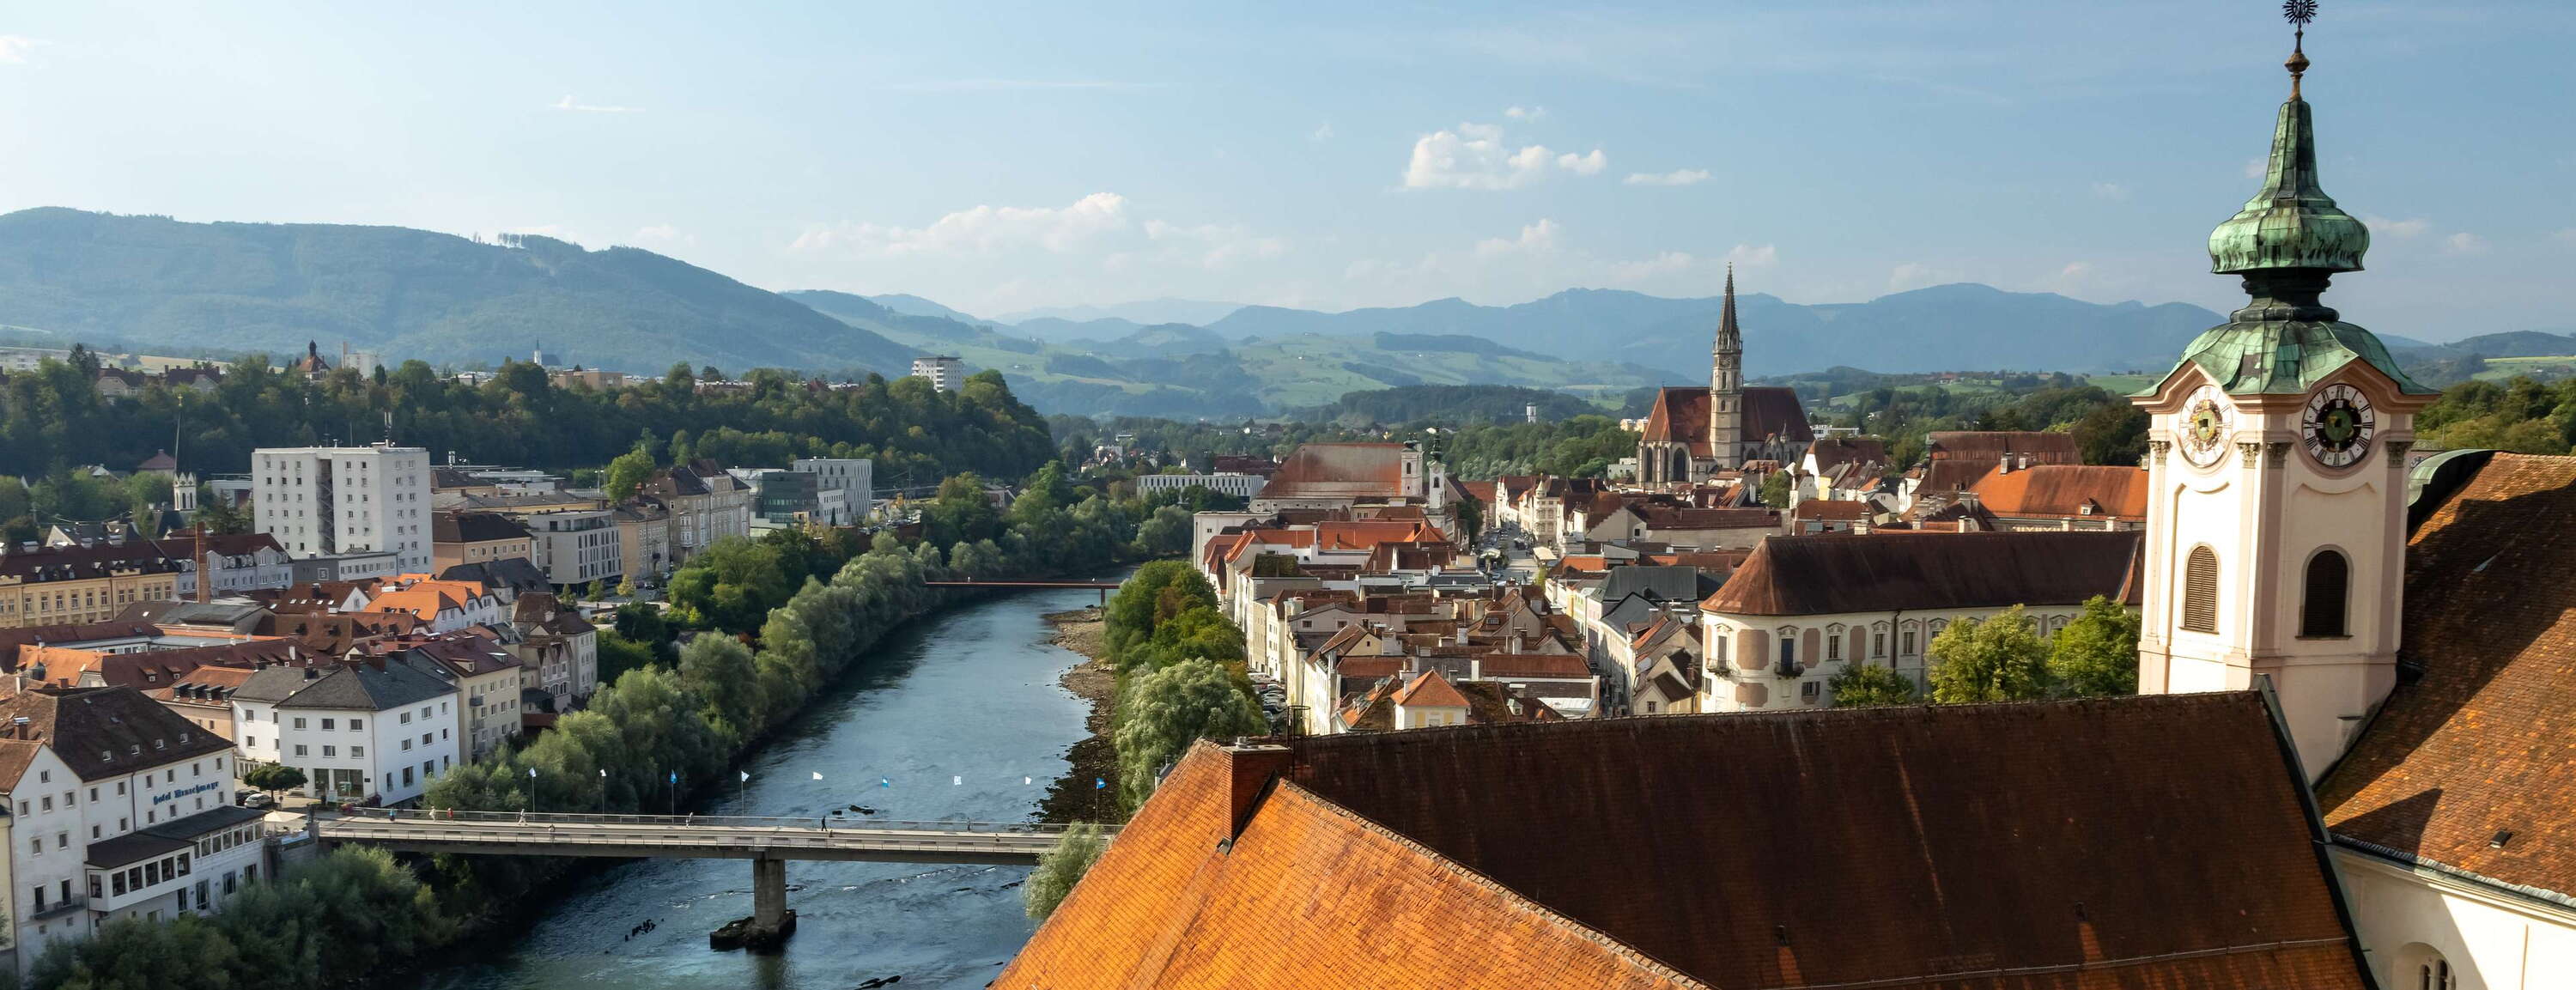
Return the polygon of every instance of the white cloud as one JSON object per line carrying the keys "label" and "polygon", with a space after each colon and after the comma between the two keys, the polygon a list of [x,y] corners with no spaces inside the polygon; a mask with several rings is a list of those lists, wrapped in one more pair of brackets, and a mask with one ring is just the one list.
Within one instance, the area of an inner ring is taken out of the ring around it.
{"label": "white cloud", "polygon": [[1496,238],[1479,241],[1474,247],[1474,255],[1480,258],[1489,258],[1511,254],[1541,254],[1556,251],[1559,228],[1552,220],[1543,218],[1534,224],[1524,225],[1517,238]]}
{"label": "white cloud", "polygon": [[2089,274],[2094,268],[2089,262],[2075,261],[2063,266],[2058,273],[2058,277],[2063,280],[2069,280],[2078,279]]}
{"label": "white cloud", "polygon": [[37,39],[21,35],[12,35],[0,34],[0,64],[23,64],[34,49],[43,43]]}
{"label": "white cloud", "polygon": [[640,245],[645,243],[669,245],[694,244],[694,236],[687,233],[668,223],[661,223],[638,228],[629,238]]}
{"label": "white cloud", "polygon": [[1309,136],[1310,140],[1318,142],[1331,140],[1334,136],[1334,131],[1331,123],[1327,121],[1317,127]]}
{"label": "white cloud", "polygon": [[2576,227],[2570,227],[2553,232],[2552,237],[2557,240],[2572,242],[2576,242]]}
{"label": "white cloud", "polygon": [[1657,186],[1682,186],[1693,185],[1707,180],[1712,176],[1709,171],[1701,169],[1679,169],[1665,173],[1631,173],[1623,180],[1626,185]]}
{"label": "white cloud", "polygon": [[1000,207],[981,205],[944,215],[928,225],[915,228],[868,223],[808,231],[790,246],[793,251],[840,249],[871,257],[926,255],[955,256],[989,254],[1018,249],[1036,249],[1060,254],[1081,248],[1100,235],[1130,228],[1123,197],[1111,192],[1092,193],[1065,207]]}
{"label": "white cloud", "polygon": [[1920,263],[1909,262],[1894,266],[1887,281],[1887,290],[1892,293],[1961,281],[1957,272]]}
{"label": "white cloud", "polygon": [[1102,90],[1142,88],[1137,84],[1106,80],[1062,80],[983,78],[918,80],[882,85],[880,89],[904,92],[983,92],[1045,90]]}
{"label": "white cloud", "polygon": [[2461,255],[2477,254],[2485,252],[2489,246],[2484,239],[2473,233],[2462,231],[2449,236],[2443,243],[2443,251],[2448,254]]}
{"label": "white cloud", "polygon": [[2398,220],[2364,214],[2362,219],[2375,236],[2391,239],[2408,239],[2425,233],[2429,228],[2429,220],[2421,218]]}
{"label": "white cloud", "polygon": [[2247,160],[2243,168],[2245,177],[2258,180],[2265,179],[2268,175],[2268,158],[2259,156]]}
{"label": "white cloud", "polygon": [[551,107],[561,111],[619,114],[642,113],[642,108],[613,105],[599,105],[578,103],[573,95],[567,94]]}
{"label": "white cloud", "polygon": [[1531,144],[1514,149],[1505,143],[1501,127],[1468,123],[1453,130],[1442,130],[1419,138],[1413,147],[1404,178],[1405,188],[1512,189],[1536,182],[1555,169],[1586,176],[1597,174],[1607,167],[1606,154],[1598,148],[1586,154],[1556,153],[1543,145]]}
{"label": "white cloud", "polygon": [[1543,118],[1548,114],[1544,106],[1533,106],[1525,108],[1520,106],[1511,106],[1504,111],[1504,116],[1510,119],[1528,121],[1535,121]]}
{"label": "white cloud", "polygon": [[2120,184],[2111,182],[2097,182],[2092,185],[2092,192],[2099,197],[2114,200],[2124,200],[2128,198],[2129,190]]}
{"label": "white cloud", "polygon": [[1735,265],[1745,267],[1766,267],[1776,263],[1778,254],[1775,245],[1767,244],[1756,247],[1750,245],[1740,244],[1728,251],[1722,260]]}

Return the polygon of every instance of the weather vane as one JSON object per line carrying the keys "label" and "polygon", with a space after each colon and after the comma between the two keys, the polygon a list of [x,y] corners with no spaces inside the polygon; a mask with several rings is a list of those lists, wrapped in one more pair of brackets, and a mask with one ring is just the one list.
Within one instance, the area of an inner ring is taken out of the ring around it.
{"label": "weather vane", "polygon": [[2301,78],[2309,63],[2303,52],[2304,27],[2313,20],[2317,10],[2317,0],[2285,0],[2282,6],[2285,19],[2294,25],[2294,54],[2285,64],[2293,78],[2292,99],[2299,99]]}

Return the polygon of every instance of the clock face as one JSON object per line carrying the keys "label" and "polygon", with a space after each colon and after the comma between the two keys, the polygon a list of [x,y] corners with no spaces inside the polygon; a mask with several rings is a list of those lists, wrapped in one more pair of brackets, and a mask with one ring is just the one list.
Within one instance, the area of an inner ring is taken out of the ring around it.
{"label": "clock face", "polygon": [[2186,401],[2177,441],[2187,461],[2205,467],[2217,461],[2233,431],[2235,412],[2233,404],[2213,386],[2203,386]]}
{"label": "clock face", "polygon": [[2334,384],[2318,391],[2307,401],[2302,420],[2303,444],[2311,457],[2324,466],[2338,468],[2350,466],[2367,456],[2375,431],[2375,415],[2367,397],[2349,384]]}
{"label": "clock face", "polygon": [[1716,366],[1720,368],[1732,368],[1735,363],[1735,357],[1731,354],[1720,354],[1716,356]]}

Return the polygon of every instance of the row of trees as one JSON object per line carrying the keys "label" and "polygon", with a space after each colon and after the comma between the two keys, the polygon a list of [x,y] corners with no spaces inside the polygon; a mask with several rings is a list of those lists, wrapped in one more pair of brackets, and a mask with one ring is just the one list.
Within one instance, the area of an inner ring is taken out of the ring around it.
{"label": "row of trees", "polygon": [[[2020,605],[1985,619],[1963,619],[1946,626],[1927,646],[1930,701],[1944,704],[2135,694],[2139,619],[2124,606],[2100,595],[2085,602],[2082,613],[2054,636],[2045,635]],[[1853,664],[1828,681],[1837,707],[1903,704],[1918,700],[1912,683],[1892,668]]]}
{"label": "row of trees", "polygon": [[1848,405],[1829,410],[1833,425],[1857,427],[1865,434],[1890,438],[1891,465],[1900,470],[1923,460],[1929,432],[1955,430],[1995,430],[2064,431],[2072,434],[2086,464],[2135,465],[2146,450],[2147,413],[2100,387],[2070,385],[2062,374],[2031,390],[1953,390],[1937,386],[1875,388],[1852,396]]}
{"label": "row of trees", "polygon": [[287,872],[280,881],[252,885],[232,897],[219,915],[181,914],[164,922],[128,918],[105,923],[92,938],[52,943],[34,963],[27,983],[38,990],[230,990],[253,986],[278,990],[310,990],[380,981],[382,965],[452,941],[460,929],[427,886],[383,849],[341,848]]}
{"label": "row of trees", "polygon": [[88,372],[51,360],[33,372],[11,375],[0,389],[0,463],[40,477],[88,463],[124,470],[167,446],[175,430],[187,437],[182,463],[201,472],[240,469],[258,447],[370,441],[384,437],[485,463],[508,463],[552,470],[597,467],[599,452],[625,449],[644,436],[666,457],[706,456],[731,464],[782,464],[795,456],[874,457],[879,479],[937,478],[969,470],[1020,478],[1053,455],[1045,420],[1013,395],[998,372],[979,372],[953,392],[938,392],[923,379],[871,377],[847,389],[818,388],[792,374],[763,370],[746,375],[746,387],[702,394],[696,390],[703,371],[676,366],[663,378],[608,391],[556,387],[538,364],[508,361],[487,383],[464,386],[416,360],[369,377],[342,368],[317,379],[270,367],[262,355],[229,366],[211,394],[153,386],[131,400],[99,398]]}
{"label": "row of trees", "polygon": [[2466,381],[2446,389],[2442,398],[2419,414],[2415,423],[2427,449],[2492,448],[2520,453],[2562,455],[2576,451],[2576,378],[2547,384],[2519,375],[2503,385],[2482,381]]}

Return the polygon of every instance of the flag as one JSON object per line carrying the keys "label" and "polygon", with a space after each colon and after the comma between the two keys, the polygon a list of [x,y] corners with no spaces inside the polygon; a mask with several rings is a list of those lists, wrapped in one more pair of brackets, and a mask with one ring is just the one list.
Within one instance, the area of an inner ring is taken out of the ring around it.
{"label": "flag", "polygon": [[671,771],[668,778],[671,784],[676,785],[677,779],[676,771]]}
{"label": "flag", "polygon": [[891,788],[890,778],[884,777],[880,777],[880,788]]}
{"label": "flag", "polygon": [[533,780],[537,777],[537,770],[533,767],[529,767],[527,772],[530,779]]}
{"label": "flag", "polygon": [[1095,790],[1100,789],[1104,789],[1106,785],[1105,780],[1095,776]]}
{"label": "flag", "polygon": [[962,776],[952,776],[952,786],[962,785]]}
{"label": "flag", "polygon": [[739,771],[740,781],[747,782],[750,776],[747,771]]}
{"label": "flag", "polygon": [[608,776],[604,768],[601,768],[598,772],[600,777],[604,779]]}
{"label": "flag", "polygon": [[811,772],[812,779],[818,781],[823,779],[823,775],[818,772]]}
{"label": "flag", "polygon": [[1032,779],[1028,776],[1024,776],[1023,781],[1024,786],[1032,783]]}

